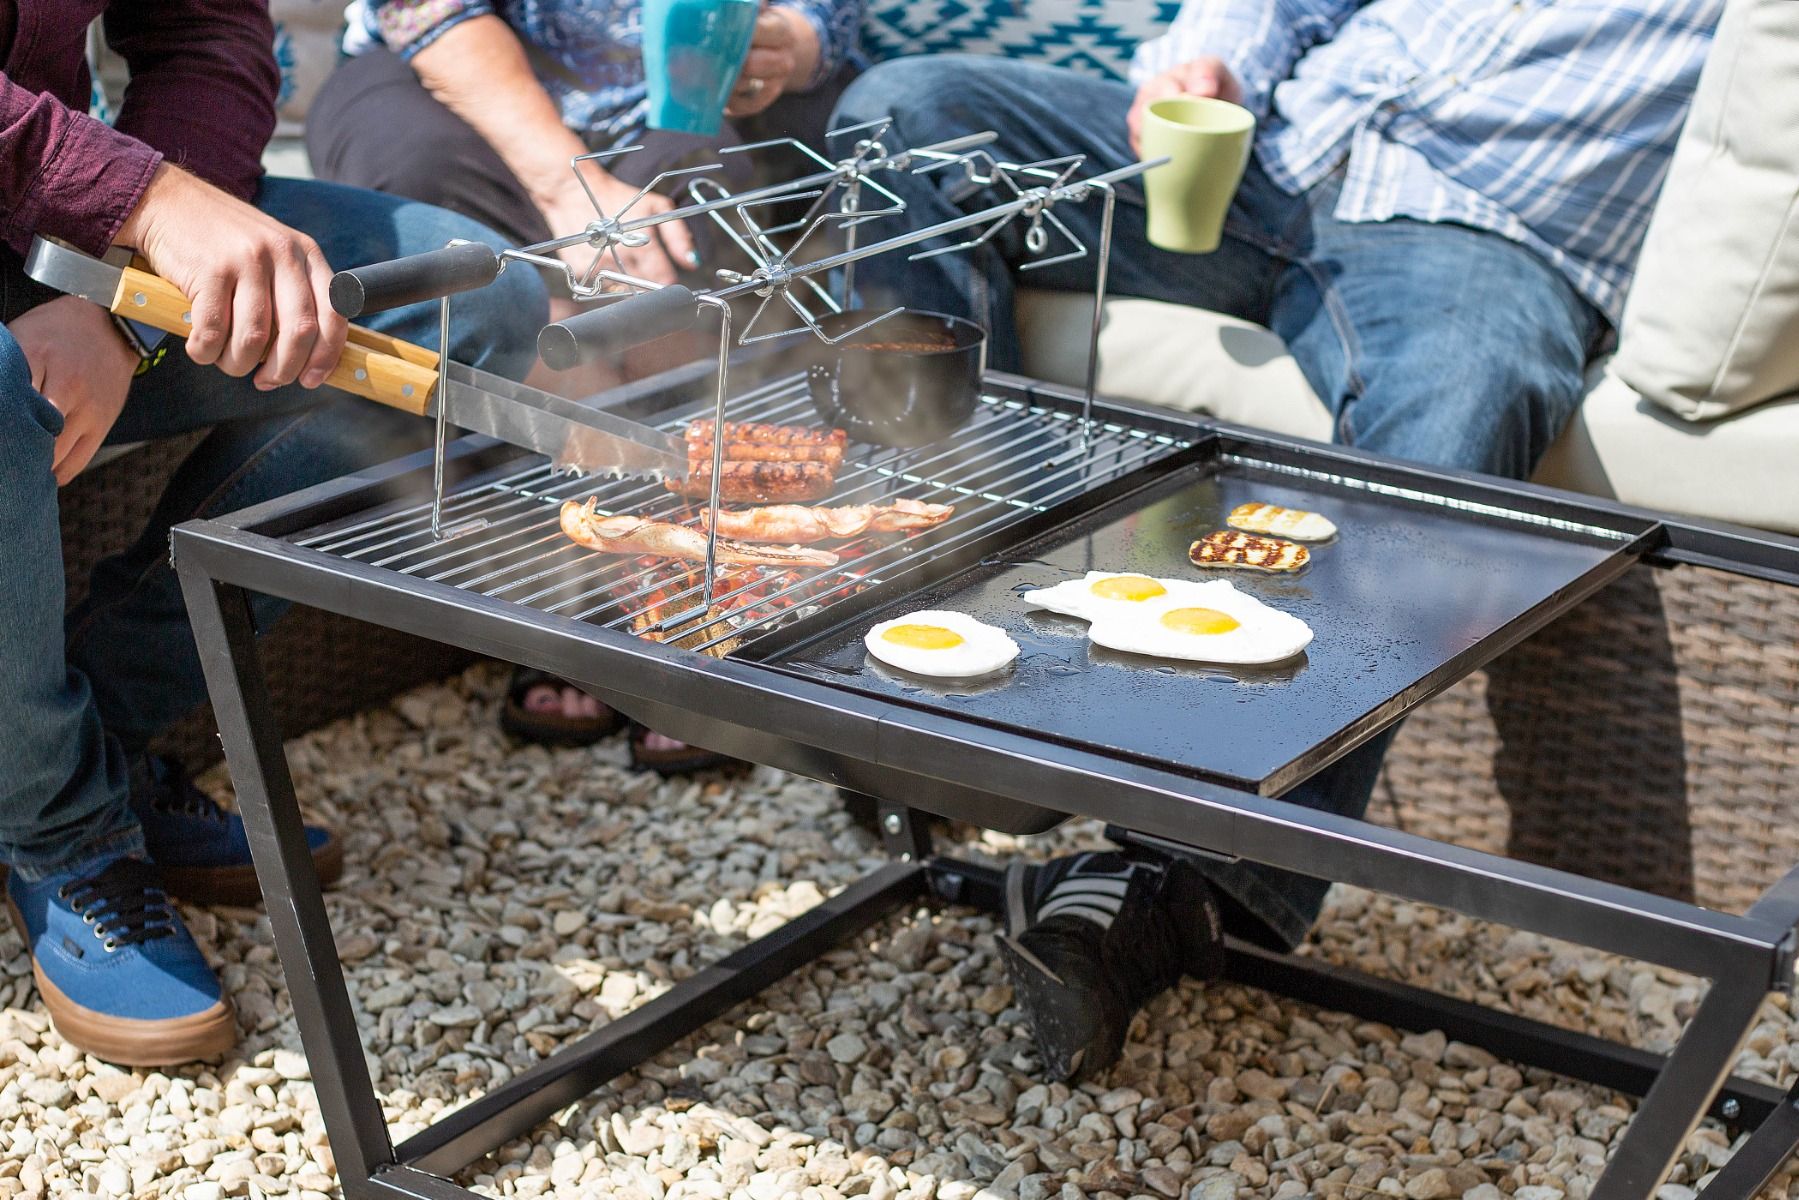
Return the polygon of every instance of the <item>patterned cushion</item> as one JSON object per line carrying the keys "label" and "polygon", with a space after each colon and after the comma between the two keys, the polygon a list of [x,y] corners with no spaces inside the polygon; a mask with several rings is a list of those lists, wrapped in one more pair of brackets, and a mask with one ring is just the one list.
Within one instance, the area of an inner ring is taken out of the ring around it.
{"label": "patterned cushion", "polygon": [[863,43],[870,60],[878,61],[906,54],[952,52],[998,55],[1049,63],[1104,77],[1125,79],[1133,52],[1142,41],[1162,33],[1178,11],[1178,0],[881,0],[870,0],[863,28]]}

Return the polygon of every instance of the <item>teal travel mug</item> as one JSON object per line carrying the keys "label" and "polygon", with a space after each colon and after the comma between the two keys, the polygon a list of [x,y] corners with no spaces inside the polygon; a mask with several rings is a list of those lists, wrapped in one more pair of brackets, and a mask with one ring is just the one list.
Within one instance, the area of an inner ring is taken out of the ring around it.
{"label": "teal travel mug", "polygon": [[727,101],[748,52],[760,6],[757,0],[645,0],[643,7],[643,52],[649,103],[647,122],[651,128],[711,136],[718,132]]}

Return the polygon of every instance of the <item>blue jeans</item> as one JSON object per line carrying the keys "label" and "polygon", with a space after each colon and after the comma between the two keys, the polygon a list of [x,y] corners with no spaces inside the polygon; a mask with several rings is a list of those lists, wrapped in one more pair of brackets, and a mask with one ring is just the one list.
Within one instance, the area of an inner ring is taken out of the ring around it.
{"label": "blue jeans", "polygon": [[[1220,249],[1204,256],[1157,250],[1146,241],[1144,193],[1134,180],[1120,185],[1108,287],[1110,292],[1200,306],[1263,324],[1283,337],[1311,386],[1334,414],[1336,440],[1398,458],[1519,478],[1526,476],[1580,404],[1584,364],[1610,332],[1604,319],[1547,260],[1504,238],[1471,228],[1403,219],[1352,224],[1333,217],[1341,173],[1301,195],[1288,195],[1252,161],[1230,211]],[[999,133],[993,151],[1004,160],[1025,162],[1076,153],[1087,155],[1081,174],[1095,174],[1135,161],[1125,128],[1132,88],[1042,66],[986,57],[934,56],[883,63],[850,87],[833,118],[836,127],[892,115],[891,145],[922,145],[985,128]],[[991,330],[990,362],[998,369],[1017,369],[1020,353],[1011,311],[1016,267],[1024,258],[1021,220],[980,250],[908,263],[906,254],[881,255],[857,265],[858,293],[869,307],[897,303],[973,317]],[[1239,931],[1273,944],[1295,944],[1316,917],[1326,884],[1249,864],[1206,868],[1238,909]],[[1365,812],[1390,734],[1376,739],[1285,796],[1298,804],[1358,816]],[[924,175],[896,174],[882,178],[908,205],[908,226],[950,219],[998,200],[946,171]],[[1022,276],[1032,287],[1092,290],[1092,254]],[[1090,247],[1096,247],[1101,206],[1096,201],[1059,206],[1054,212]]]}
{"label": "blue jeans", "polygon": [[[205,699],[204,681],[168,550],[169,528],[184,520],[238,510],[428,445],[429,425],[417,418],[328,389],[310,392],[295,386],[260,393],[248,381],[191,363],[171,336],[164,358],[136,379],[109,442],[137,442],[212,427],[169,482],[145,530],[132,546],[96,566],[88,598],[65,617],[57,490],[51,471],[53,440],[63,425],[59,412],[31,387],[28,366],[15,339],[0,327],[0,613],[0,712],[0,856],[29,879],[106,854],[142,850],[142,836],[128,804],[127,764],[155,734]],[[255,199],[262,211],[313,236],[333,265],[356,265],[438,248],[453,237],[500,243],[479,224],[421,204],[321,182],[268,179]],[[533,361],[535,335],[547,317],[547,294],[534,272],[513,270],[453,305],[452,357],[497,373],[520,378]],[[367,325],[407,340],[436,347],[437,306],[424,305],[377,315]],[[273,620],[283,606],[259,596],[258,627]]]}

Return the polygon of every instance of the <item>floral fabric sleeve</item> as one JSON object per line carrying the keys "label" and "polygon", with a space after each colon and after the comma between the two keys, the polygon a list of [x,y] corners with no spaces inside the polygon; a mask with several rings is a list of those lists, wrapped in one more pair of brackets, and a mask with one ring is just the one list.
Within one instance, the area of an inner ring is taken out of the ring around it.
{"label": "floral fabric sleeve", "polygon": [[408,60],[454,26],[474,17],[493,13],[494,9],[489,0],[371,0],[370,7],[374,26],[384,46]]}
{"label": "floral fabric sleeve", "polygon": [[806,18],[817,34],[821,51],[817,69],[799,90],[804,91],[817,87],[855,56],[865,7],[865,0],[773,0],[773,6],[794,10]]}

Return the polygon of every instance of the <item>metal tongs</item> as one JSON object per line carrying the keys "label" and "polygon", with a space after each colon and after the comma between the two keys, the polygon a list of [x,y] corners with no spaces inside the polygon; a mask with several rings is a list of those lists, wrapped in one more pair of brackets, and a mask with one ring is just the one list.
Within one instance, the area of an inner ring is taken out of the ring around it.
{"label": "metal tongs", "polygon": [[[364,328],[352,325],[342,356],[326,382],[342,390],[419,416],[431,417],[545,455],[560,469],[683,478],[688,472],[687,452],[681,439],[616,415],[442,358],[437,352]],[[183,337],[191,330],[191,303],[172,283],[132,263],[124,250],[99,260],[58,241],[37,237],[26,259],[26,272],[40,283],[99,304],[119,316]],[[485,245],[466,243],[406,259],[342,272],[332,281],[333,306],[347,317],[438,297],[491,283],[500,270],[501,256]]]}

